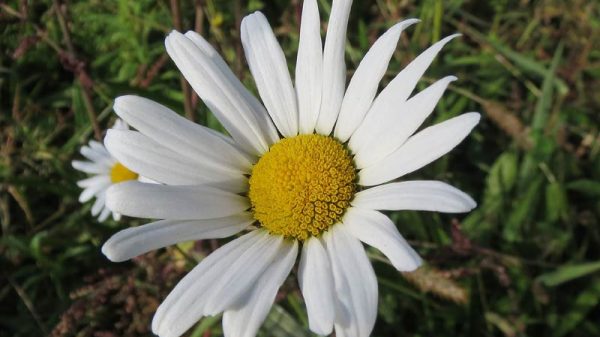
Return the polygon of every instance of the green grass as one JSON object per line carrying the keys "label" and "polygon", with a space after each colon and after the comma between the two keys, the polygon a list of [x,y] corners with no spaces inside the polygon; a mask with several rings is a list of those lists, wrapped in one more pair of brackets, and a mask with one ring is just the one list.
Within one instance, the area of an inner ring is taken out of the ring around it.
{"label": "green grass", "polygon": [[[483,121],[456,150],[406,179],[437,179],[450,182],[475,197],[480,207],[465,216],[417,212],[391,213],[400,230],[429,263],[419,274],[400,275],[374,250],[368,250],[379,279],[380,296],[379,315],[373,336],[600,336],[600,137],[600,3],[593,1],[569,1],[355,0],[350,21],[346,63],[351,74],[376,37],[402,18],[417,17],[423,21],[404,34],[384,80],[385,84],[416,55],[441,37],[458,32],[464,35],[449,44],[428,71],[418,90],[444,75],[459,76],[427,123],[435,123],[468,111],[481,111]],[[135,92],[160,102],[207,126],[222,129],[204,105],[182,88],[180,75],[164,51],[163,38],[174,27],[199,30],[221,53],[247,86],[256,90],[241,51],[239,23],[244,14],[263,9],[273,26],[293,69],[297,47],[300,1],[180,1],[180,16],[173,12],[170,1],[68,1],[14,1],[0,2],[0,336],[147,336],[153,311],[180,277],[220,242],[208,241],[160,251],[123,264],[109,263],[100,253],[100,245],[120,228],[140,224],[135,220],[98,224],[89,214],[90,205],[79,205],[75,181],[83,177],[69,166],[81,145],[110,126],[115,117],[110,108],[114,97]],[[278,302],[260,333],[265,336],[309,336],[303,303],[293,276],[283,287]],[[219,317],[205,319],[189,332],[189,336],[218,336],[221,332]],[[323,20],[330,11],[329,0],[319,0]]]}

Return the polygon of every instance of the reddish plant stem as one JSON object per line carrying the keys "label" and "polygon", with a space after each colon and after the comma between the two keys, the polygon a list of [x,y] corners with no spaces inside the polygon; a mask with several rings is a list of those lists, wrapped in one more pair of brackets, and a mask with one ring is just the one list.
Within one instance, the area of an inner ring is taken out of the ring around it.
{"label": "reddish plant stem", "polygon": [[64,41],[67,47],[67,52],[59,52],[59,56],[64,67],[73,72],[81,85],[84,103],[86,110],[94,131],[95,138],[100,141],[102,133],[97,120],[97,115],[94,109],[91,91],[93,83],[85,68],[85,63],[77,58],[75,50],[64,14],[59,0],[54,0],[53,3],[55,12],[63,35]]}

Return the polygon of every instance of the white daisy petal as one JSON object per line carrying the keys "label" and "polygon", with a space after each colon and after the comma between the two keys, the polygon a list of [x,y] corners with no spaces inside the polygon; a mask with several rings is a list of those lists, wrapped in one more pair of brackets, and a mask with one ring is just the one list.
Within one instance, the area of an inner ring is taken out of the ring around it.
{"label": "white daisy petal", "polygon": [[256,230],[231,242],[215,251],[207,257],[187,275],[183,278],[160,306],[154,318],[152,326],[153,332],[161,336],[179,336],[204,315],[213,315],[230,308],[247,293],[249,289],[282,250],[284,243],[282,237],[272,236],[262,230]]}
{"label": "white daisy petal", "polygon": [[390,60],[395,50],[400,35],[404,29],[420,21],[417,19],[409,19],[396,24],[380,37],[373,45],[361,61],[352,78],[349,84],[343,99],[335,129],[334,135],[342,142],[347,141],[362,121],[370,108],[378,89],[379,84],[387,69]]}
{"label": "white daisy petal", "polygon": [[107,175],[95,175],[77,182],[78,187],[83,188],[90,187],[95,185],[102,184],[106,185],[110,184],[110,177]]}
{"label": "white daisy petal", "polygon": [[184,34],[188,38],[209,57],[221,70],[223,75],[227,77],[229,80],[243,96],[246,101],[253,108],[249,110],[254,116],[269,144],[273,144],[279,140],[279,136],[275,127],[264,107],[259,101],[240,81],[235,75],[230,68],[216,50],[200,35],[193,31],[189,31]]}
{"label": "white daisy petal", "polygon": [[[422,53],[392,80],[377,97],[378,88],[403,30],[419,20],[408,19],[392,27],[375,42],[354,73],[346,91],[345,39],[352,0],[333,0],[326,39],[322,45],[318,0],[304,0],[294,84],[291,78],[284,53],[264,15],[258,11],[242,19],[240,39],[261,100],[250,94],[215,49],[196,32],[171,32],[164,42],[168,53],[187,80],[231,136],[192,123],[162,105],[140,97],[126,96],[116,99],[114,108],[125,122],[118,121],[106,137],[107,150],[99,142],[91,142],[80,150],[92,162],[73,161],[74,168],[103,178],[90,178],[77,182],[83,188],[82,199],[97,198],[91,210],[103,220],[112,213],[115,220],[122,215],[154,219],[151,223],[118,232],[101,249],[110,260],[122,261],[178,242],[235,235],[260,220],[261,226],[213,251],[182,279],[155,312],[151,330],[161,337],[180,337],[202,317],[223,314],[223,334],[229,337],[254,337],[270,311],[279,289],[294,266],[300,243],[303,247],[298,270],[299,287],[305,299],[310,330],[319,334],[341,337],[369,337],[377,317],[378,288],[375,274],[361,241],[380,250],[399,271],[415,270],[422,261],[389,218],[377,210],[419,209],[452,212],[469,211],[476,203],[463,192],[437,181],[412,181],[371,188],[354,193],[347,184],[378,185],[411,172],[442,156],[462,141],[480,119],[479,113],[468,113],[413,134],[427,118],[454,77],[446,77],[408,99],[420,79],[442,47],[456,35],[445,38]],[[138,174],[129,176],[112,169],[117,162]],[[138,181],[128,181],[112,184],[112,175],[117,180],[138,177]],[[129,121],[137,131],[127,131]],[[327,223],[336,224],[322,232]]]}
{"label": "white daisy petal", "polygon": [[85,173],[92,174],[102,174],[107,172],[107,167],[104,165],[93,162],[81,161],[77,160],[73,160],[71,163],[73,168],[74,168]]}
{"label": "white daisy petal", "polygon": [[320,32],[320,20],[318,8],[316,0],[305,0],[303,4],[295,76],[296,91],[298,100],[299,126],[299,132],[302,134],[309,134],[313,133],[318,118],[321,101],[322,82],[323,52],[322,42]]}
{"label": "white daisy petal", "polygon": [[338,337],[365,337],[369,336],[374,326],[377,314],[378,291],[376,278],[373,269],[359,240],[350,235],[342,225],[336,225],[323,235],[333,272],[337,301],[335,323],[335,332]]}
{"label": "white daisy petal", "polygon": [[229,216],[240,213],[250,207],[247,198],[211,187],[199,185],[185,186],[173,186],[143,183],[132,181],[128,181],[111,186],[108,190],[106,204],[113,211],[126,215],[134,217],[158,219],[181,220],[209,219]]}
{"label": "white daisy petal", "polygon": [[352,2],[351,0],[334,0],[332,4],[331,14],[329,20],[323,55],[323,83],[321,99],[321,107],[316,127],[316,131],[320,134],[325,135],[329,135],[334,127],[344,95],[346,76],[345,53],[345,46],[347,26]]}
{"label": "white daisy petal", "polygon": [[116,119],[111,129],[120,130],[129,130],[129,124],[123,120],[119,118],[117,119]]}
{"label": "white daisy petal", "polygon": [[448,76],[438,81],[399,106],[391,106],[377,105],[384,110],[375,111],[367,116],[363,124],[353,137],[358,144],[358,148],[351,148],[355,154],[354,159],[358,169],[374,165],[398,148],[412,135],[433,111],[436,105],[449,84],[457,78],[453,76]]}
{"label": "white daisy petal", "polygon": [[448,213],[455,213],[468,212],[476,207],[476,202],[467,194],[448,184],[438,181],[405,181],[403,182],[386,184],[370,188],[356,194],[352,204],[357,207],[361,208],[381,210],[413,210],[432,211]]}
{"label": "white daisy petal", "polygon": [[150,251],[165,247],[182,242],[194,240],[224,238],[235,234],[248,227],[251,223],[255,221],[250,213],[246,212],[223,218],[200,220],[179,221],[177,220],[162,220],[136,227],[125,229],[112,236],[102,247],[102,252],[110,260],[114,262],[122,262]]}
{"label": "white daisy petal", "polygon": [[206,300],[205,311],[205,315],[215,315],[225,310],[230,309],[239,303],[241,299],[254,284],[256,280],[273,261],[276,257],[284,254],[287,244],[282,236],[271,235],[266,230],[263,234],[267,239],[268,243],[266,243],[253,252],[252,248],[247,250],[246,254],[238,259],[235,263],[231,264],[225,272],[220,275],[221,279],[211,287],[210,294]]}
{"label": "white daisy petal", "polygon": [[152,331],[162,337],[169,336],[178,336],[182,334],[186,328],[178,334],[171,330],[177,327],[172,322],[190,309],[200,312],[197,317],[188,317],[185,322],[178,321],[179,324],[184,324],[189,327],[197,321],[202,315],[202,311],[205,300],[204,294],[218,278],[219,274],[225,271],[231,263],[235,262],[238,258],[244,254],[249,247],[256,243],[264,243],[266,238],[257,231],[253,231],[232,241],[219,248],[206,257],[181,280],[162,303],[157,310],[152,321]]}
{"label": "white daisy petal", "polygon": [[80,153],[85,157],[90,160],[99,164],[103,164],[107,167],[111,167],[114,163],[114,161],[106,151],[102,152],[97,151],[88,146],[84,145],[80,150]]}
{"label": "white daisy petal", "polygon": [[110,157],[110,155],[103,145],[99,142],[95,140],[90,140],[88,144],[92,150],[93,150],[104,156]]}
{"label": "white daisy petal", "polygon": [[79,197],[79,202],[84,203],[90,200],[102,191],[107,189],[110,185],[110,181],[106,181],[104,179],[90,186],[85,188],[82,192]]}
{"label": "white daisy petal", "polygon": [[[86,147],[88,148],[93,152],[95,153],[95,157],[102,160],[107,166],[111,167],[115,162],[114,158],[111,156],[103,145],[103,144],[99,142],[94,140],[90,140],[87,146],[82,147],[81,153],[83,154],[83,151],[88,151],[82,149]],[[91,160],[94,161],[99,161],[97,160]]]}
{"label": "white daisy petal", "polygon": [[377,211],[366,209],[354,208],[352,207],[347,210],[343,220],[344,227],[355,237],[363,242],[380,250],[390,261],[394,267],[400,271],[413,271],[421,265],[422,261],[418,254],[412,248],[401,235],[392,221],[385,215]]}
{"label": "white daisy petal", "polygon": [[267,151],[272,142],[272,134],[261,128],[265,123],[257,121],[257,117],[261,112],[252,111],[257,108],[252,102],[248,102],[246,93],[240,92],[240,86],[233,83],[230,78],[213,58],[202,51],[196,44],[179,32],[174,31],[166,38],[165,45],[168,53],[192,87],[240,146],[250,153],[257,156]]}
{"label": "white daisy petal", "polygon": [[295,240],[292,242],[284,242],[280,251],[275,258],[271,265],[267,267],[262,276],[257,280],[254,288],[245,300],[243,304],[239,305],[234,309],[230,309],[224,312],[223,319],[223,323],[224,336],[229,337],[254,337],[260,326],[267,316],[273,304],[278,290],[285,280],[293,267],[298,251],[298,244]]}
{"label": "white daisy petal", "polygon": [[205,157],[191,157],[182,155],[164,147],[150,138],[136,131],[122,130],[109,130],[105,139],[106,146],[114,157],[127,168],[147,178],[170,185],[188,185],[205,184],[217,187],[233,192],[241,192],[247,190],[247,180],[243,175],[244,171],[222,170],[213,166],[212,161]]}
{"label": "white daisy petal", "polygon": [[272,31],[266,18],[261,12],[256,12],[245,17],[241,24],[241,39],[248,64],[263,102],[279,131],[286,137],[292,137],[298,134],[298,115],[296,94],[292,83],[284,54]]}
{"label": "white daisy petal", "polygon": [[461,34],[456,34],[447,37],[436,43],[423,52],[398,74],[382,91],[374,101],[372,106],[365,119],[350,139],[349,146],[355,151],[361,151],[363,135],[376,127],[379,132],[381,129],[381,125],[361,125],[367,123],[376,123],[381,120],[376,115],[391,110],[396,112],[398,107],[404,104],[416,86],[419,80],[444,45]]}
{"label": "white daisy petal", "polygon": [[76,169],[92,175],[87,178],[78,181],[77,185],[83,189],[78,199],[82,203],[88,202],[95,197],[96,199],[93,203],[90,211],[93,216],[97,216],[100,222],[106,220],[111,213],[105,206],[105,195],[106,191],[113,183],[111,179],[112,170],[117,162],[108,152],[102,144],[94,140],[90,140],[87,145],[83,145],[80,149],[80,153],[90,161],[80,161],[76,160],[72,162],[72,166]]}
{"label": "white daisy petal", "polygon": [[97,196],[95,201],[92,207],[91,212],[92,216],[96,216],[100,214],[102,212],[105,207],[105,193],[99,193]]}
{"label": "white daisy petal", "polygon": [[253,158],[249,158],[244,152],[217,136],[213,130],[187,120],[168,108],[162,105],[142,97],[129,95],[119,97],[115,100],[114,109],[118,115],[140,132],[173,151],[190,158],[205,158],[221,169],[228,170],[247,170],[251,167]]}
{"label": "white daisy petal", "polygon": [[[109,216],[111,213],[110,209],[109,209],[106,207],[104,207],[104,208],[98,217],[98,221],[100,222],[104,222]],[[117,221],[120,219],[114,219]],[[113,214],[114,216],[114,213]]]}
{"label": "white daisy petal", "polygon": [[363,169],[359,172],[359,184],[365,186],[377,185],[397,178],[414,171],[432,162],[448,152],[460,143],[470,132],[480,120],[480,115],[472,111],[427,128],[421,131],[408,139],[403,145],[377,164]]}
{"label": "white daisy petal", "polygon": [[335,310],[335,299],[333,277],[327,253],[319,238],[312,237],[304,241],[298,272],[298,278],[300,287],[306,304],[310,329],[317,334],[322,335],[329,335],[333,329]]}

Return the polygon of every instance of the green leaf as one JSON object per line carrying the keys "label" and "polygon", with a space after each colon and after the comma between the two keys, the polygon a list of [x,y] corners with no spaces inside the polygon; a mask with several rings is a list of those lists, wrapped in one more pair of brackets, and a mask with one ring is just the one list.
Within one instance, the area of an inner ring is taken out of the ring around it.
{"label": "green leaf", "polygon": [[531,182],[524,194],[520,195],[515,202],[515,206],[510,215],[503,230],[503,237],[509,241],[518,241],[522,239],[523,230],[527,224],[527,221],[534,215],[539,199],[539,190],[541,189],[543,181],[541,177],[538,176],[533,182]]}
{"label": "green leaf", "polygon": [[600,270],[600,261],[592,262],[579,264],[569,265],[564,266],[552,272],[540,275],[537,280],[545,285],[550,287],[554,287],[573,280],[579,278],[583,277],[596,272]]}
{"label": "green leaf", "polygon": [[[552,71],[547,69],[543,64],[536,60],[522,54],[494,39],[486,39],[496,50],[515,63],[516,66],[525,71],[546,78],[551,77],[550,83],[557,88],[558,92],[562,95],[567,94],[569,90],[565,82],[554,77]],[[558,48],[562,49],[562,45]]]}
{"label": "green leaf", "polygon": [[552,101],[554,97],[553,94],[553,84],[557,67],[562,57],[563,49],[563,45],[561,42],[555,52],[549,70],[546,72],[542,86],[542,94],[537,103],[532,124],[533,131],[541,131],[546,124]]}
{"label": "green leaf", "polygon": [[600,182],[588,179],[581,179],[569,183],[565,186],[568,188],[576,191],[588,196],[598,198],[600,197]]}
{"label": "green leaf", "polygon": [[553,182],[546,186],[546,219],[551,222],[557,221],[561,217],[566,217],[566,213],[568,208],[568,203],[565,191],[562,185],[557,182]]}
{"label": "green leaf", "polygon": [[513,188],[517,174],[517,156],[511,152],[505,152],[496,160],[491,169],[487,179],[487,184],[486,195],[488,194],[492,197],[496,197],[508,192]]}
{"label": "green leaf", "polygon": [[571,307],[569,307],[565,315],[561,317],[558,327],[554,329],[554,337],[562,337],[575,330],[590,311],[600,303],[600,282],[593,282],[591,286],[579,293]]}
{"label": "green leaf", "polygon": [[537,102],[531,126],[531,135],[534,145],[533,149],[527,153],[523,161],[520,174],[520,185],[521,189],[528,184],[539,164],[547,160],[552,154],[555,148],[555,141],[544,133],[544,129],[547,124],[548,116],[549,116],[553,99],[553,88],[552,84],[555,77],[555,73],[562,56],[563,49],[563,45],[561,42],[555,53],[550,67],[544,79],[542,87],[542,93]]}

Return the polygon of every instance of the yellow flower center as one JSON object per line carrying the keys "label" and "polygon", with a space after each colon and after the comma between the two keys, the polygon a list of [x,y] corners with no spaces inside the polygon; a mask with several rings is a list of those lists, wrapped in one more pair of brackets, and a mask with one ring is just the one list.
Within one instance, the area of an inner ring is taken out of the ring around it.
{"label": "yellow flower center", "polygon": [[112,183],[114,184],[130,180],[134,180],[138,178],[138,174],[130,170],[119,162],[117,162],[111,169],[110,174],[110,178]]}
{"label": "yellow flower center", "polygon": [[249,196],[255,217],[261,225],[272,233],[304,241],[310,236],[317,236],[340,220],[344,212],[349,205],[355,191],[356,170],[349,152],[341,143],[330,137],[312,134],[283,139],[270,148],[253,167],[249,183]]}

